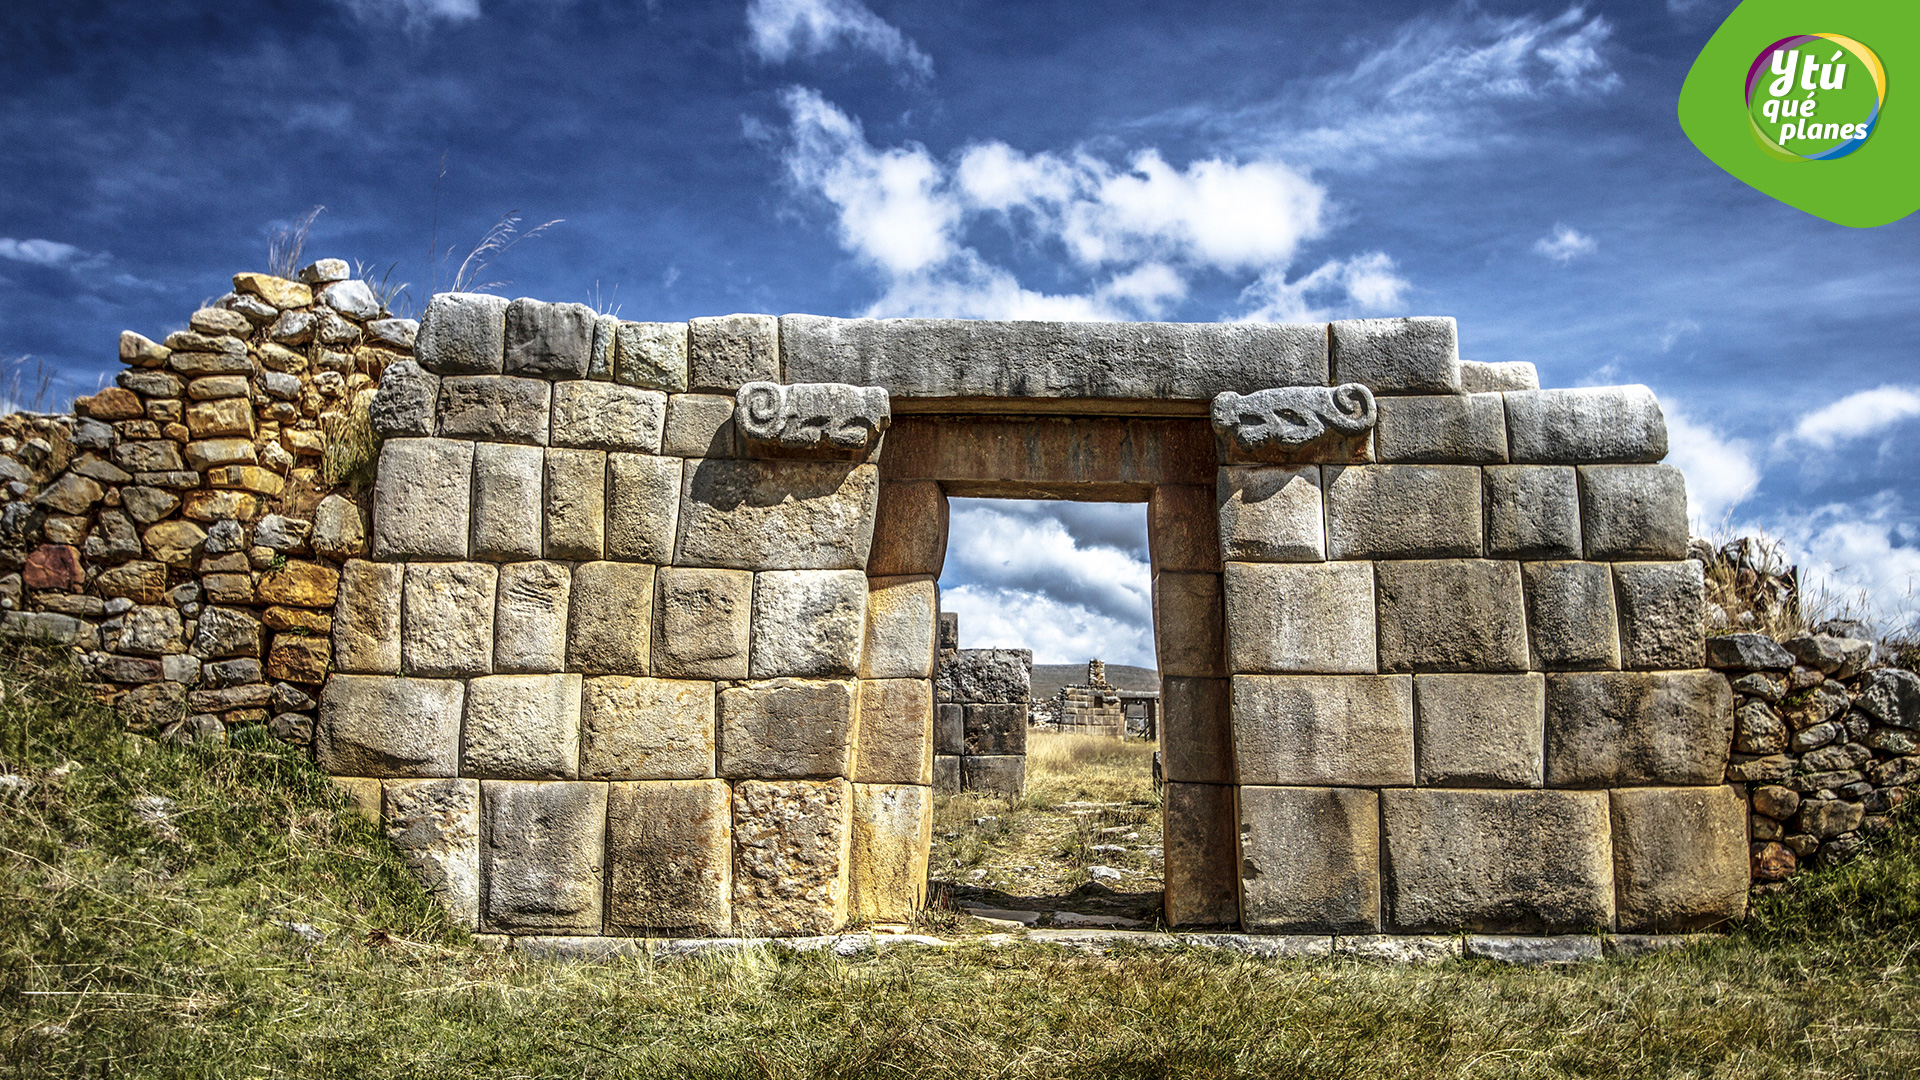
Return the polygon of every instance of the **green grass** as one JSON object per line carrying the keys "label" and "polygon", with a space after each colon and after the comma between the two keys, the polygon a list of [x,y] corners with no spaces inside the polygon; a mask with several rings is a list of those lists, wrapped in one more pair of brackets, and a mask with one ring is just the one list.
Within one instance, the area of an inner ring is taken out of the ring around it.
{"label": "green grass", "polygon": [[[0,1076],[257,1077],[1303,1077],[1902,1077],[1920,1070],[1914,946],[1920,846],[1909,822],[1879,842],[1879,859],[1797,879],[1742,932],[1678,952],[1553,970],[1517,970],[1474,961],[1404,969],[1350,961],[1266,962],[1202,951],[1095,957],[1030,946],[999,950],[972,943],[943,953],[900,950],[849,959],[759,951],[680,962],[562,963],[486,951],[445,925],[384,840],[299,756],[246,737],[230,748],[148,748],[137,753],[61,667],[44,655],[9,647],[0,663],[0,772],[31,784],[0,799]],[[283,924],[308,923],[327,936],[310,945]]]}

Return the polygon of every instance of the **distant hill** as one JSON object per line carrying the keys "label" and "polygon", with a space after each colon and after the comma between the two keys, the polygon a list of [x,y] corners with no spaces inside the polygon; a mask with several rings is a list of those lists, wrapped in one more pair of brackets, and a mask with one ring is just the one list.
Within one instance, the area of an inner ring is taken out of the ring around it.
{"label": "distant hill", "polygon": [[[1063,686],[1084,684],[1086,676],[1086,664],[1056,665],[1034,664],[1032,671],[1032,694],[1035,699],[1050,698]],[[1159,677],[1156,669],[1109,663],[1106,668],[1107,681],[1120,690],[1159,691]]]}

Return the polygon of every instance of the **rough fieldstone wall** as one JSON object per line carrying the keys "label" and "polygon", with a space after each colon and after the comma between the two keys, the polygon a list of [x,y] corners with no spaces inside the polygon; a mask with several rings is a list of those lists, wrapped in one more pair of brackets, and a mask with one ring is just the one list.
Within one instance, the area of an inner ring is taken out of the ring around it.
{"label": "rough fieldstone wall", "polygon": [[935,790],[942,793],[977,792],[1019,798],[1025,793],[1025,771],[1031,691],[1032,652],[1024,649],[941,650],[936,675]]}

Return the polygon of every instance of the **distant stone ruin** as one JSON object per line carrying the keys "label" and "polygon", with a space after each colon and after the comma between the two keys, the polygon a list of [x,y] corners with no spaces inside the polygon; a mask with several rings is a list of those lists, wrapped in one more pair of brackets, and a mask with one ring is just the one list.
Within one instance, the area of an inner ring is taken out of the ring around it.
{"label": "distant stone ruin", "polygon": [[[940,650],[934,683],[936,700],[934,777],[935,790],[944,794],[985,793],[1016,799],[1024,795],[1032,673],[1032,651],[1015,649],[955,649]],[[957,617],[943,612],[942,641],[958,642]]]}

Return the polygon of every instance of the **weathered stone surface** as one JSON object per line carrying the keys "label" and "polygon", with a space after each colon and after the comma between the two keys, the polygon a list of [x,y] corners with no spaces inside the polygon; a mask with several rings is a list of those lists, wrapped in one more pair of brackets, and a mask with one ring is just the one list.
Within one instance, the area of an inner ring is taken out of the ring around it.
{"label": "weathered stone surface", "polygon": [[1466,466],[1434,465],[1327,466],[1325,470],[1328,557],[1334,559],[1476,558],[1482,553],[1480,469]]}
{"label": "weathered stone surface", "polygon": [[382,306],[369,285],[364,281],[353,279],[345,279],[327,285],[320,291],[319,300],[327,306],[361,321],[376,319],[383,314]]}
{"label": "weathered stone surface", "polygon": [[1275,564],[1228,562],[1224,576],[1228,666],[1233,673],[1373,673],[1378,670],[1375,620],[1374,567],[1366,562]]}
{"label": "weathered stone surface", "polygon": [[502,369],[505,318],[508,302],[505,298],[474,293],[441,293],[432,297],[422,318],[414,348],[419,361],[427,370],[443,375],[498,374]]}
{"label": "weathered stone surface", "polygon": [[968,755],[1024,755],[1027,751],[1028,706],[1022,703],[965,704],[962,752]]}
{"label": "weathered stone surface", "polygon": [[748,676],[749,634],[754,575],[748,571],[673,567],[661,567],[658,576],[657,621],[652,642],[651,663],[654,674],[670,677],[740,679]]}
{"label": "weathered stone surface", "polygon": [[184,469],[178,442],[162,439],[146,440],[124,440],[114,446],[112,454],[114,462],[122,468],[135,473],[155,473],[176,472]]}
{"label": "weathered stone surface", "polygon": [[1026,756],[1022,755],[968,755],[960,758],[962,791],[992,794],[1016,800],[1025,794],[1025,770]]}
{"label": "weathered stone surface", "polygon": [[236,521],[247,522],[258,517],[265,508],[265,502],[258,496],[247,492],[226,490],[190,491],[184,496],[182,512],[186,517],[205,522]]}
{"label": "weathered stone surface", "polygon": [[794,570],[757,573],[754,590],[750,675],[754,677],[854,675],[859,670],[868,591],[866,575],[856,570]]}
{"label": "weathered stone surface", "polygon": [[129,486],[121,489],[123,506],[138,524],[145,526],[160,520],[172,513],[180,504],[178,497],[163,489],[144,486]]}
{"label": "weathered stone surface", "polygon": [[[696,391],[734,391],[749,382],[780,379],[781,375],[779,321],[771,315],[736,314],[728,316],[692,319],[688,326],[689,387]],[[789,373],[794,381],[845,381],[849,380],[805,378]]]}
{"label": "weathered stone surface", "polygon": [[117,510],[105,510],[98,515],[93,532],[89,535],[85,548],[85,554],[90,561],[112,564],[116,564],[138,556],[144,552],[141,538],[132,521],[125,513]]}
{"label": "weathered stone surface", "polygon": [[229,398],[218,400],[197,402],[186,410],[186,420],[188,428],[195,439],[216,438],[222,436],[252,436],[255,432],[253,406],[244,398]]}
{"label": "weathered stone surface", "polygon": [[257,618],[236,609],[208,606],[199,615],[190,651],[204,659],[216,659],[224,657],[260,655],[262,630]]}
{"label": "weathered stone surface", "polygon": [[1231,686],[1235,766],[1240,785],[1382,786],[1411,784],[1414,779],[1414,755],[1412,681],[1409,677],[1353,675],[1234,675]]}
{"label": "weathered stone surface", "polygon": [[1482,393],[1386,397],[1378,403],[1379,419],[1374,435],[1375,459],[1385,463],[1495,464],[1507,461],[1504,411],[1500,394]]}
{"label": "weathered stone surface", "polygon": [[392,348],[409,351],[413,349],[419,329],[419,321],[411,319],[392,318],[370,320],[365,327],[369,341]]}
{"label": "weathered stone surface", "polygon": [[1898,668],[1882,668],[1868,673],[1860,684],[1860,693],[1857,704],[1861,710],[1887,724],[1908,729],[1920,729],[1920,675]]}
{"label": "weathered stone surface", "polygon": [[1533,667],[1540,670],[1575,670],[1618,669],[1621,659],[1612,576],[1607,563],[1544,562],[1522,564]]}
{"label": "weathered stone surface", "polygon": [[313,303],[312,290],[303,284],[263,273],[247,272],[234,275],[233,286],[236,292],[257,296],[279,309],[307,307]]}
{"label": "weathered stone surface", "polygon": [[683,474],[677,560],[678,564],[764,570],[821,569],[863,569],[871,543],[879,477],[874,466],[832,462],[708,460],[689,463]]}
{"label": "weathered stone surface", "polygon": [[1159,573],[1153,577],[1153,595],[1156,651],[1160,673],[1168,676],[1201,677],[1225,675],[1225,622],[1221,575],[1211,574]]}
{"label": "weathered stone surface", "polygon": [[850,839],[851,784],[841,778],[821,781],[741,782],[733,787],[734,862],[733,871],[734,933],[746,935],[789,936],[837,930],[847,918],[847,869]]}
{"label": "weathered stone surface", "polygon": [[1583,548],[1576,470],[1570,466],[1488,466],[1483,475],[1487,553],[1494,557],[1533,559],[1580,559]]}
{"label": "weathered stone surface", "polygon": [[500,566],[495,607],[493,669],[498,672],[527,674],[559,672],[564,668],[571,572],[564,563],[530,561]]}
{"label": "weathered stone surface", "polygon": [[1328,384],[1327,337],[1324,324],[1065,323],[910,319],[850,320],[791,314],[780,319],[780,347],[786,379],[885,387],[893,398],[985,398],[1030,397],[1209,401],[1224,390],[1247,393],[1278,386]]}
{"label": "weathered stone surface", "polygon": [[1467,929],[1494,932],[1574,932],[1610,927],[1614,913],[1614,887],[1606,792],[1518,791],[1415,789],[1381,792],[1389,924],[1402,931]]}
{"label": "weathered stone surface", "polygon": [[465,685],[459,681],[335,673],[326,682],[321,692],[319,725],[315,736],[315,760],[323,770],[335,775],[378,777],[449,777],[456,776]]}
{"label": "weathered stone surface", "polygon": [[1159,720],[1163,750],[1163,769],[1166,781],[1206,784],[1232,784],[1234,780],[1230,682],[1225,679],[1163,678]]}
{"label": "weathered stone surface", "polygon": [[938,592],[934,577],[927,576],[868,578],[865,643],[859,673],[865,679],[928,679],[934,673]]}
{"label": "weathered stone surface", "polygon": [[251,464],[257,462],[257,452],[251,438],[214,438],[202,439],[189,443],[186,448],[187,466],[194,470],[205,471],[221,465],[240,464]]}
{"label": "weathered stone surface", "polygon": [[936,674],[936,700],[943,702],[1025,702],[1031,699],[1032,654],[1030,650],[1000,649],[970,649],[958,651],[951,656],[943,657]]}
{"label": "weathered stone surface", "polygon": [[[1749,702],[1735,711],[1735,748],[1742,753],[1766,755],[1783,753],[1788,747],[1789,732],[1784,722],[1774,710],[1763,702]],[[1815,725],[1810,731],[1817,731],[1828,725]]]}
{"label": "weathered stone surface", "polygon": [[183,625],[179,612],[171,607],[154,604],[135,606],[123,616],[118,648],[126,652],[150,656],[157,656],[182,652],[184,646]]}
{"label": "weathered stone surface", "polygon": [[1600,959],[1603,954],[1600,937],[1588,935],[1528,936],[1524,935],[1469,935],[1464,941],[1464,956],[1527,967],[1581,963]]}
{"label": "weathered stone surface", "polygon": [[[859,684],[858,715],[853,750],[851,779],[861,784],[932,784],[934,706],[930,682],[923,678],[867,679]],[[1024,710],[1022,706],[1021,735],[1025,733]]]}
{"label": "weathered stone surface", "polygon": [[605,382],[613,378],[614,357],[619,320],[613,314],[599,313],[595,315],[593,340],[590,347],[587,374],[588,379]]}
{"label": "weathered stone surface", "polygon": [[612,360],[612,376],[619,383],[672,393],[684,392],[689,386],[688,361],[688,326],[684,323],[619,322],[617,329]]}
{"label": "weathered stone surface", "polygon": [[468,524],[474,454],[473,443],[434,439],[390,439],[382,444],[374,495],[372,552],[375,559],[390,560],[412,558],[466,558],[468,553]]}
{"label": "weathered stone surface", "polygon": [[310,522],[275,513],[266,515],[254,526],[253,543],[277,552],[288,553],[303,552],[307,546],[312,527]]}
{"label": "weathered stone surface", "polygon": [[485,884],[482,927],[493,931],[564,930],[598,933],[602,925],[604,842],[607,819],[608,784],[562,781],[535,782],[488,780],[481,783],[485,833],[481,850]]}
{"label": "weathered stone surface", "polygon": [[63,592],[76,590],[84,583],[85,577],[78,550],[69,544],[42,544],[27,556],[22,566],[22,578],[27,587],[34,589],[58,590]]}
{"label": "weathered stone surface", "polygon": [[729,458],[738,456],[733,421],[734,397],[726,394],[676,394],[669,396],[661,452],[669,456],[699,458]]}
{"label": "weathered stone surface", "polygon": [[609,876],[607,922],[609,933],[702,936],[724,934],[731,930],[732,794],[726,783],[715,780],[693,779],[610,784],[607,812],[607,859]]}
{"label": "weathered stone surface", "polygon": [[339,579],[338,571],[318,563],[301,561],[290,561],[276,569],[270,569],[262,574],[255,593],[261,603],[313,608],[331,608],[335,603]]}
{"label": "weathered stone surface", "polygon": [[103,570],[95,580],[95,587],[102,596],[126,598],[138,604],[159,604],[165,598],[167,577],[166,565],[151,561],[133,561],[114,568]]}
{"label": "weathered stone surface", "polygon": [[682,464],[679,459],[645,454],[608,453],[607,488],[606,550],[609,558],[663,564],[671,564],[678,516]]}
{"label": "weathered stone surface", "polygon": [[1520,567],[1516,562],[1462,559],[1431,561],[1385,561],[1375,564],[1381,672],[1524,671],[1528,666],[1528,645]]}
{"label": "weathered stone surface", "polygon": [[350,560],[343,564],[333,619],[333,664],[341,672],[373,674],[397,674],[402,660],[400,618],[404,571],[403,564]]}
{"label": "weathered stone surface", "polygon": [[1435,394],[1457,394],[1461,392],[1456,324],[1452,317],[1416,317],[1335,321],[1329,326],[1332,382],[1359,382],[1380,393]]}
{"label": "weathered stone surface", "polygon": [[952,795],[961,793],[961,757],[957,754],[951,755],[936,755],[934,765],[934,791],[938,794]]}
{"label": "weathered stone surface", "polygon": [[[1148,501],[1148,535],[1151,567],[1156,571],[1219,573],[1221,568],[1220,512],[1216,508],[1216,491],[1210,488],[1196,485],[1157,485]],[[1315,482],[1317,506],[1317,475]]]}
{"label": "weathered stone surface", "polygon": [[715,687],[711,682],[615,676],[586,679],[581,714],[581,777],[591,779],[630,780],[702,779],[715,776]]}
{"label": "weathered stone surface", "polygon": [[1546,783],[1555,787],[1667,785],[1705,786],[1719,783],[1726,767],[1733,727],[1730,691],[1723,675],[1704,671],[1660,673],[1609,672],[1548,674]]}
{"label": "weathered stone surface", "polygon": [[1213,398],[1210,409],[1211,424],[1225,460],[1239,462],[1271,462],[1367,460],[1368,437],[1379,417],[1372,391],[1356,382],[1338,386],[1291,386],[1271,388],[1245,395],[1227,391]]}
{"label": "weathered stone surface", "polygon": [[488,674],[492,668],[494,633],[494,602],[498,572],[494,565],[477,563],[410,563],[405,572],[401,641],[403,662],[409,674],[431,676],[467,676]]}
{"label": "weathered stone surface", "polygon": [[1631,669],[1694,669],[1702,666],[1704,658],[1704,568],[1700,562],[1689,560],[1669,563],[1616,563],[1611,567],[1620,622],[1622,666]]}
{"label": "weathered stone surface", "polygon": [[187,688],[178,682],[168,681],[136,687],[120,697],[115,703],[115,711],[129,731],[145,734],[155,734],[179,720],[185,715]]}
{"label": "weathered stone surface", "polygon": [[439,377],[429,373],[413,360],[405,360],[388,367],[382,374],[379,391],[371,405],[369,415],[371,425],[376,433],[384,437],[429,436],[435,434],[436,406],[439,396]]}
{"label": "weathered stone surface", "polygon": [[84,514],[101,500],[105,490],[96,481],[69,471],[47,488],[36,500],[38,504],[65,514]]}
{"label": "weathered stone surface", "polygon": [[474,473],[471,530],[472,558],[491,561],[538,559],[543,553],[543,531],[545,452],[540,447],[507,443],[478,443],[474,445]]}
{"label": "weathered stone surface", "polygon": [[874,447],[891,423],[891,412],[885,389],[833,383],[782,384],[758,380],[744,385],[737,390],[734,423],[748,449],[764,456],[818,456],[861,459]]}
{"label": "weathered stone surface", "polygon": [[1236,834],[1235,788],[1224,786],[1169,782],[1164,793],[1165,920],[1170,925],[1237,925],[1239,921],[1239,863]]}
{"label": "weathered stone surface", "polygon": [[1216,499],[1220,559],[1228,561],[1267,562],[1312,562],[1326,559],[1326,543],[1320,467],[1309,465],[1294,467],[1229,467],[1220,469]]}
{"label": "weathered stone surface", "polygon": [[589,674],[647,675],[655,569],[652,565],[612,562],[585,562],[574,568],[569,613],[568,667]]}
{"label": "weathered stone surface", "polygon": [[1811,798],[1801,802],[1796,821],[1799,832],[1820,840],[1829,840],[1859,828],[1864,818],[1864,805],[1831,798]]}
{"label": "weathered stone surface", "polygon": [[358,506],[351,499],[335,494],[323,498],[314,511],[313,530],[310,542],[316,554],[342,561],[367,554],[367,530],[365,518]]}
{"label": "weathered stone surface", "polygon": [[441,437],[513,442],[545,446],[549,440],[550,406],[553,385],[543,380],[493,375],[477,376],[450,376],[439,381],[438,432]]}
{"label": "weathered stone surface", "polygon": [[1664,465],[1581,466],[1578,471],[1582,496],[1582,521],[1585,557],[1592,560],[1678,560],[1686,558],[1689,535],[1685,481],[1678,469]]}
{"label": "weathered stone surface", "polygon": [[557,383],[553,390],[551,440],[553,446],[652,453],[660,451],[667,397],[661,392],[610,383],[578,381]]}
{"label": "weathered stone surface", "polygon": [[596,312],[582,303],[549,303],[521,298],[511,302],[506,311],[504,350],[504,370],[511,374],[525,374],[554,379],[581,379],[586,376],[595,329]]}
{"label": "weathered stone surface", "polygon": [[604,554],[606,506],[605,495],[606,453],[593,450],[550,449],[545,452],[545,553],[548,558],[578,560],[598,560]]}
{"label": "weathered stone surface", "polygon": [[858,684],[850,680],[781,679],[727,686],[718,694],[719,775],[729,778],[791,778],[847,776]]}
{"label": "weathered stone surface", "polygon": [[322,683],[330,673],[331,647],[327,638],[278,634],[274,639],[268,654],[267,673],[270,678],[312,685]]}
{"label": "weathered stone surface", "polygon": [[377,813],[384,819],[387,834],[414,875],[442,904],[455,924],[471,928],[478,925],[480,876],[479,859],[479,781],[456,779],[412,780],[391,779],[379,783],[383,796]]}
{"label": "weathered stone surface", "polygon": [[1348,788],[1258,786],[1239,789],[1240,869],[1244,926],[1255,932],[1363,933],[1380,929],[1379,794]]}
{"label": "weathered stone surface", "polygon": [[1649,463],[1659,461],[1667,452],[1666,428],[1658,401],[1646,386],[1628,386],[1520,391],[1505,393],[1510,458],[1514,463],[1577,464],[1606,463]]}
{"label": "weathered stone surface", "polygon": [[880,485],[867,571],[875,576],[938,575],[943,565],[949,526],[949,503],[938,482],[930,481],[889,481]]}
{"label": "weathered stone surface", "polygon": [[856,921],[905,921],[924,906],[933,815],[930,787],[856,783],[851,786],[852,804],[849,862],[849,919]]}
{"label": "weathered stone surface", "polygon": [[1414,677],[1418,744],[1418,783],[1423,786],[1474,787],[1540,787],[1543,777],[1545,682],[1541,675],[1436,674]]}
{"label": "weathered stone surface", "polygon": [[935,757],[943,755],[960,755],[964,749],[965,723],[965,704],[938,703],[934,706],[935,716]]}
{"label": "weathered stone surface", "polygon": [[1701,928],[1739,919],[1745,913],[1749,876],[1745,801],[1736,787],[1720,786],[1696,788],[1648,788],[1616,790],[1610,793],[1618,924],[1622,931],[1665,933]]}
{"label": "weathered stone surface", "polygon": [[1067,496],[1097,501],[1137,501],[1147,497],[1153,487],[1165,484],[1212,485],[1217,479],[1218,454],[1210,430],[1188,418],[1074,416],[940,415],[897,415],[886,441],[884,471],[887,481],[938,480],[951,496],[1023,498]]}
{"label": "weathered stone surface", "polygon": [[490,779],[571,779],[579,773],[582,679],[578,674],[544,674],[540,675],[497,675],[472,679],[467,688],[461,772],[466,776]]}
{"label": "weathered stone surface", "polygon": [[1538,373],[1534,364],[1522,361],[1486,362],[1462,360],[1460,364],[1462,392],[1472,394],[1539,389]]}

